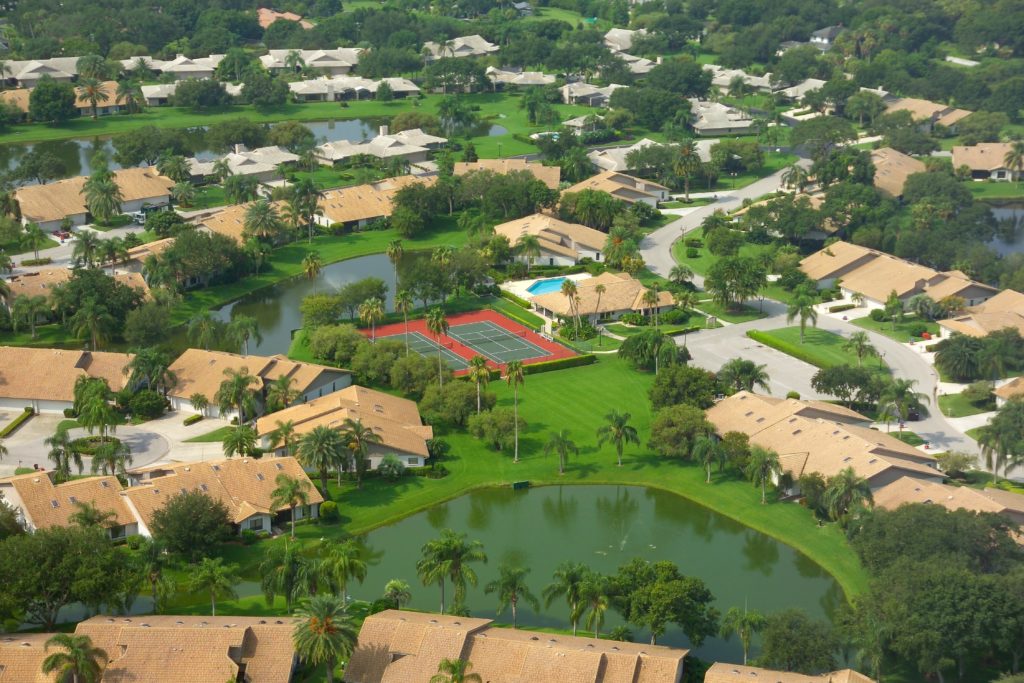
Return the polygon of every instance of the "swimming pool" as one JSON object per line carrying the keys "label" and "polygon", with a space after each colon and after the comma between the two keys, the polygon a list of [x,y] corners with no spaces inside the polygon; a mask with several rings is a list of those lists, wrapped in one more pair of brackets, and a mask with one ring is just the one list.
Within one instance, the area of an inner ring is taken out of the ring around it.
{"label": "swimming pool", "polygon": [[559,277],[539,280],[530,285],[526,290],[532,295],[541,295],[560,291],[564,281],[568,279],[567,277]]}

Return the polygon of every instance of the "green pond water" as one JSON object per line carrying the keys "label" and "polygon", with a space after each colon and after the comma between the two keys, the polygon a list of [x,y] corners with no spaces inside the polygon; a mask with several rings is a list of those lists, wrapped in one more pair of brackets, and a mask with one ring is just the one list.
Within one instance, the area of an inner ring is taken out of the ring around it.
{"label": "green pond water", "polygon": [[[448,527],[483,543],[489,562],[478,566],[479,586],[468,588],[467,605],[473,616],[495,618],[496,595],[486,595],[482,587],[497,577],[499,564],[506,561],[531,569],[527,582],[538,599],[557,565],[566,560],[583,562],[596,571],[611,573],[634,557],[676,562],[684,573],[703,579],[715,596],[719,611],[744,604],[765,614],[789,607],[801,608],[816,618],[829,618],[845,599],[838,583],[818,565],[786,545],[676,495],[641,487],[609,486],[559,486],[515,492],[510,489],[488,489],[475,492],[369,533],[365,539],[372,564],[365,582],[348,586],[352,598],[371,600],[379,598],[388,579],[405,579],[413,589],[412,608],[437,611],[441,594],[436,584],[425,588],[417,579],[415,568],[422,545]],[[566,606],[561,601],[538,613],[521,603],[518,619],[522,625],[569,628]],[[717,638],[707,640],[695,653],[706,658],[740,661],[742,652],[735,636],[729,643]],[[672,626],[658,644],[691,647],[684,635]],[[603,632],[621,623],[619,616],[609,609]],[[634,630],[636,641],[649,641],[649,634]],[[497,619],[512,622],[508,611]]]}

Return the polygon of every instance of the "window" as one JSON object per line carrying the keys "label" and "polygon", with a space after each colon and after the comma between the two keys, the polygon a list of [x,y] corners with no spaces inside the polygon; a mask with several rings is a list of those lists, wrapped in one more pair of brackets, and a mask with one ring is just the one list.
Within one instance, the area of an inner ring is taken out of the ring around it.
{"label": "window", "polygon": [[56,499],[52,499],[54,500],[51,500],[51,507],[54,508],[59,508],[59,503]]}
{"label": "window", "polygon": [[283,470],[283,465],[280,463],[275,463],[276,468],[279,470]]}
{"label": "window", "polygon": [[256,477],[259,481],[264,481],[265,479],[264,475],[262,473],[258,473],[257,472]]}
{"label": "window", "polygon": [[249,519],[248,526],[250,530],[258,531],[264,529],[264,518],[261,516],[255,518]]}
{"label": "window", "polygon": [[77,498],[74,496],[70,496],[69,498],[69,502],[74,505],[75,504],[77,503]]}
{"label": "window", "polygon": [[408,465],[412,465],[414,466],[419,464],[419,459],[416,457],[408,457],[407,459],[407,463]]}

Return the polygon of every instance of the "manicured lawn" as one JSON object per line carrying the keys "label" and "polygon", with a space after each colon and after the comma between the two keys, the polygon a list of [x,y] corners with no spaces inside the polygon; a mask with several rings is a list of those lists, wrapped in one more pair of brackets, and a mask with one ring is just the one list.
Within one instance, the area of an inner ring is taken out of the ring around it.
{"label": "manicured lawn", "polygon": [[983,181],[978,182],[967,182],[968,187],[975,199],[1017,199],[1024,198],[1024,183],[1017,182]]}
{"label": "manicured lawn", "polygon": [[985,427],[978,427],[969,429],[963,433],[976,441],[980,438],[981,430]]}
{"label": "manicured lawn", "polygon": [[738,323],[747,322],[765,317],[766,315],[757,308],[747,305],[727,309],[711,299],[707,299],[699,302],[697,306],[700,312],[726,322],[733,323]]}
{"label": "manicured lawn", "polygon": [[706,184],[702,185],[700,183],[691,186],[691,192],[714,191],[724,191],[743,188],[784,168],[794,163],[797,159],[796,155],[786,153],[768,152],[764,155],[764,164],[759,168],[737,174],[735,178],[723,173],[709,190]]}
{"label": "manicured lawn", "polygon": [[925,442],[920,436],[913,432],[905,430],[901,432],[897,430],[890,432],[890,435],[907,444],[915,447],[924,444]]}
{"label": "manicured lawn", "polygon": [[208,209],[213,207],[226,205],[228,201],[225,195],[223,187],[219,185],[206,185],[197,190],[195,199],[187,209],[192,210]]}
{"label": "manicured lawn", "polygon": [[[660,205],[661,208],[677,209],[686,208],[695,208],[707,205],[716,201],[712,198],[692,198],[689,202],[681,201],[683,200],[663,202]],[[691,187],[691,192],[693,191]]]}
{"label": "manicured lawn", "polygon": [[[768,331],[748,331],[748,336],[757,341],[821,368],[826,368],[842,365],[857,366],[858,362],[854,354],[841,348],[846,339],[838,334],[810,327],[806,328],[802,344],[799,325]],[[868,361],[864,367],[882,372],[885,368],[873,361]]]}
{"label": "manicured lawn", "polygon": [[[698,228],[673,244],[673,256],[676,262],[688,266],[698,275],[706,275],[707,270],[720,258],[710,253],[706,246],[697,248],[698,256],[694,258],[687,257],[687,247],[684,239],[694,238],[703,240],[703,229]],[[756,257],[770,250],[770,245],[766,245],[744,242],[740,248],[739,256]]]}
{"label": "manicured lawn", "polygon": [[[662,324],[658,326],[658,330],[667,335],[676,335],[680,334],[685,330],[692,331],[696,331],[704,327],[704,318],[698,315],[685,324]],[[610,332],[617,335],[627,337],[640,334],[649,329],[653,329],[653,326],[630,326],[623,324],[617,323],[608,325],[605,328]]]}
{"label": "manicured lawn", "polygon": [[188,443],[219,443],[235,428],[230,426],[223,426],[212,431],[184,440]]}
{"label": "manicured lawn", "polygon": [[[892,322],[881,322],[873,320],[866,316],[850,321],[855,325],[866,330],[877,332],[902,343],[914,341],[919,342],[926,341],[919,337],[910,337],[911,328],[918,327],[921,321],[914,317],[910,317],[902,322],[895,323],[895,330]],[[928,333],[934,337],[939,333],[939,326],[936,322],[925,321]]]}
{"label": "manicured lawn", "polygon": [[995,410],[995,405],[994,400],[983,403],[975,403],[970,401],[960,393],[942,395],[938,397],[938,404],[943,414],[949,417],[965,417]]}
{"label": "manicured lawn", "polygon": [[0,345],[19,346],[43,348],[80,348],[84,341],[75,337],[68,332],[66,328],[58,323],[45,324],[36,326],[36,337],[32,338],[30,332],[21,325],[17,333],[13,332],[0,332]]}
{"label": "manicured lawn", "polygon": [[356,184],[357,179],[351,170],[341,170],[322,166],[313,171],[300,171],[292,172],[290,175],[298,179],[312,179],[315,185],[321,190],[342,187]]}
{"label": "manicured lawn", "polygon": [[[25,254],[32,254],[34,258],[34,249],[21,241],[17,240],[13,241],[0,243],[0,251],[6,252],[9,256],[15,256]],[[41,253],[45,250],[59,245],[59,242],[47,236],[39,245],[38,249]],[[40,253],[41,258],[46,254]]]}

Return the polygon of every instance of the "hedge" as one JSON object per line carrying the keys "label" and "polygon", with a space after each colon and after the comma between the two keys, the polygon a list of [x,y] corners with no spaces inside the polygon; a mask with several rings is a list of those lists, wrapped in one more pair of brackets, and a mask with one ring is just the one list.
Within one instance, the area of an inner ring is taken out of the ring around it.
{"label": "hedge", "polygon": [[524,366],[524,374],[530,375],[568,368],[584,366],[592,364],[596,361],[596,356],[591,354],[581,354],[581,355],[537,363]]}
{"label": "hedge", "polygon": [[500,292],[500,296],[518,305],[527,310],[531,309],[531,304],[527,301],[501,288]]}
{"label": "hedge", "polygon": [[26,407],[22,413],[14,418],[9,424],[0,431],[0,438],[5,438],[15,431],[27,420],[34,415],[34,410],[30,407]]}
{"label": "hedge", "polygon": [[836,313],[845,311],[853,309],[857,307],[856,304],[849,303],[851,304],[843,304],[830,307],[827,309],[831,313]]}
{"label": "hedge", "polygon": [[756,330],[750,330],[745,334],[750,338],[760,343],[815,366],[826,369],[832,366],[820,365],[819,359],[815,358],[813,354],[808,353],[805,348],[798,345],[788,343]]}
{"label": "hedge", "polygon": [[182,423],[186,426],[190,426],[199,422],[203,420],[204,416],[200,414],[197,414],[186,417]]}
{"label": "hedge", "polygon": [[48,265],[52,263],[52,258],[48,257],[43,257],[38,259],[26,259],[21,262],[21,267],[28,267]]}

